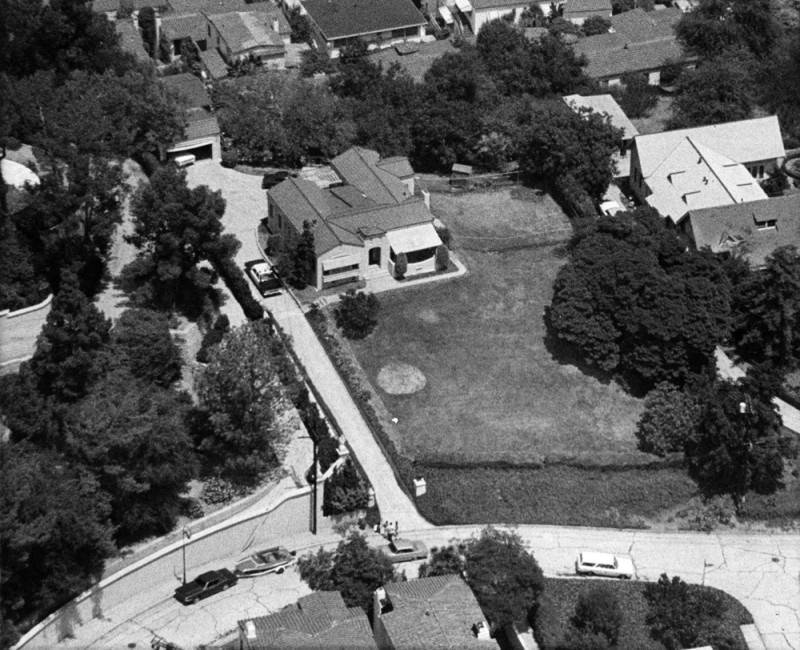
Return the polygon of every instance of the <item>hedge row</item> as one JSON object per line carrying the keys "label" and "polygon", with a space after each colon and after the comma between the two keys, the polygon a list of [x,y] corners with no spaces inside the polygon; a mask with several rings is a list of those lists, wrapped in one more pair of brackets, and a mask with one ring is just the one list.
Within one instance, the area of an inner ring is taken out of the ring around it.
{"label": "hedge row", "polygon": [[567,174],[557,178],[551,185],[551,194],[570,218],[575,220],[592,219],[596,218],[598,214],[593,201],[591,197],[572,175]]}
{"label": "hedge row", "polygon": [[232,258],[215,258],[210,260],[218,274],[223,279],[236,300],[241,305],[246,317],[250,320],[259,320],[263,318],[264,312],[263,308],[259,302],[253,298],[248,282],[241,269]]}

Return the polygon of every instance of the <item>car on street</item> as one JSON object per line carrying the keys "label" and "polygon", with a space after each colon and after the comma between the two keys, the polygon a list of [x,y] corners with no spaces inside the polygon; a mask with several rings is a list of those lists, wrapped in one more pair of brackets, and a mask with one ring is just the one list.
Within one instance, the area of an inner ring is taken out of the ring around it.
{"label": "car on street", "polygon": [[630,579],[634,578],[635,570],[632,560],[629,556],[615,555],[606,553],[592,552],[580,552],[575,563],[575,570],[578,575],[590,575],[615,578]]}
{"label": "car on street", "polygon": [[263,175],[262,182],[262,189],[270,189],[290,176],[290,172],[282,170],[278,171],[272,172],[267,172]]}
{"label": "car on street", "polygon": [[397,563],[423,559],[427,559],[428,555],[428,550],[423,542],[398,538],[390,540],[389,544],[378,548],[389,557],[392,563]]}
{"label": "car on street", "polygon": [[254,260],[246,263],[245,267],[247,274],[253,282],[261,295],[265,297],[275,296],[280,294],[282,290],[282,284],[270,263],[263,260]]}
{"label": "car on street", "polygon": [[200,575],[192,581],[185,584],[175,590],[174,595],[175,599],[185,605],[193,604],[200,600],[225,590],[238,583],[238,578],[228,569],[220,569],[206,572]]}
{"label": "car on street", "polygon": [[241,578],[248,577],[253,577],[273,573],[281,574],[289,567],[295,564],[296,560],[295,553],[288,551],[285,547],[277,546],[259,551],[239,561],[234,568],[235,575]]}

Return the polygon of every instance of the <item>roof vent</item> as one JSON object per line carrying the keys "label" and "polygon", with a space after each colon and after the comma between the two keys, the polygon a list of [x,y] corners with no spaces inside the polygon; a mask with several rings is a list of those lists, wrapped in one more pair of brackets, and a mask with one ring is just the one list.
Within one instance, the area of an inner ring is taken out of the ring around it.
{"label": "roof vent", "polygon": [[257,637],[254,621],[248,619],[245,624],[247,638],[254,641]]}

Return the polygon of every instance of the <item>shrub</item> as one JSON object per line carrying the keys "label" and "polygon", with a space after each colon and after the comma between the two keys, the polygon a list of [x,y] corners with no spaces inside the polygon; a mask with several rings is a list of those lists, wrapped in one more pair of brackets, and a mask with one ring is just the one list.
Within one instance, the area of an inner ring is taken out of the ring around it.
{"label": "shrub", "polygon": [[230,326],[228,317],[222,313],[215,321],[213,327],[206,332],[202,340],[201,346],[196,355],[196,361],[203,363],[208,363],[210,359],[210,349],[221,342],[224,338],[224,334],[230,331]]}
{"label": "shrub", "polygon": [[405,253],[401,253],[397,255],[395,262],[395,277],[398,279],[403,279],[407,271],[407,257]]}
{"label": "shrub", "polygon": [[617,643],[620,628],[622,624],[623,615],[615,592],[605,586],[600,586],[585,591],[579,596],[574,615],[571,621],[575,628],[581,632],[587,632],[593,635],[602,635],[611,646]]}
{"label": "shrub", "polygon": [[618,94],[618,99],[621,107],[626,114],[630,117],[641,117],[648,113],[656,104],[658,100],[658,93],[657,89],[649,85],[646,77],[640,73],[628,73],[622,76],[623,89]]}
{"label": "shrub", "polygon": [[671,452],[682,451],[686,441],[696,428],[699,415],[699,407],[695,399],[669,382],[661,382],[649,392],[645,401],[645,409],[641,416],[637,426],[636,435],[639,441],[639,448],[643,451],[655,454],[662,457]]}
{"label": "shrub", "polygon": [[335,308],[334,314],[337,326],[341,329],[344,336],[353,339],[362,339],[371,333],[377,325],[377,316],[379,308],[379,302],[376,296],[359,291],[350,290],[341,296],[340,304]]}
{"label": "shrub", "polygon": [[435,227],[436,232],[442,242],[447,248],[451,248],[452,239],[452,235],[449,229],[445,225],[440,227]]}
{"label": "shrub", "polygon": [[328,516],[350,512],[366,507],[368,503],[368,492],[366,484],[349,458],[345,463],[335,470],[333,474],[324,484],[322,515]]}
{"label": "shrub", "polygon": [[225,282],[234,297],[241,306],[247,318],[251,320],[260,320],[264,314],[263,308],[260,303],[253,298],[249,285],[242,271],[236,263],[230,258],[224,258],[211,260],[216,270]]}
{"label": "shrub", "polygon": [[435,257],[435,267],[437,271],[447,271],[449,264],[449,254],[448,249],[445,245],[441,245],[437,247]]}
{"label": "shrub", "polygon": [[205,481],[203,488],[201,497],[204,502],[211,505],[229,503],[242,494],[242,491],[229,481],[221,477],[212,477]]}
{"label": "shrub", "polygon": [[339,445],[338,440],[331,433],[327,423],[320,414],[318,404],[307,401],[305,405],[299,407],[296,403],[300,416],[307,430],[317,445],[318,461],[321,473],[325,473],[328,469],[339,457],[338,449]]}
{"label": "shrub", "polygon": [[589,36],[607,33],[611,25],[611,21],[602,16],[594,15],[595,16],[590,16],[586,19],[581,27],[581,30],[585,36]]}
{"label": "shrub", "polygon": [[237,151],[233,150],[227,150],[222,152],[221,165],[227,168],[234,168],[238,165],[239,161],[239,156]]}
{"label": "shrub", "polygon": [[590,196],[571,174],[566,174],[557,178],[554,182],[552,188],[552,194],[570,218],[578,220],[587,219],[593,219],[597,217],[597,212]]}

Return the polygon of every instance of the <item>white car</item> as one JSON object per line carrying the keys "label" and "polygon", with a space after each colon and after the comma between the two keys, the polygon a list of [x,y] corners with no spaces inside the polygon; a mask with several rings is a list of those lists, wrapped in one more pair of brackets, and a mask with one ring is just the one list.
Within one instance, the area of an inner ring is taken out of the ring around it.
{"label": "white car", "polygon": [[611,554],[595,552],[580,552],[576,560],[575,565],[576,573],[580,575],[591,575],[627,579],[631,579],[635,576],[635,571],[632,559],[628,556],[619,556]]}
{"label": "white car", "polygon": [[618,202],[613,200],[609,200],[601,203],[599,207],[602,214],[606,216],[612,216],[618,212],[619,212],[623,209]]}

